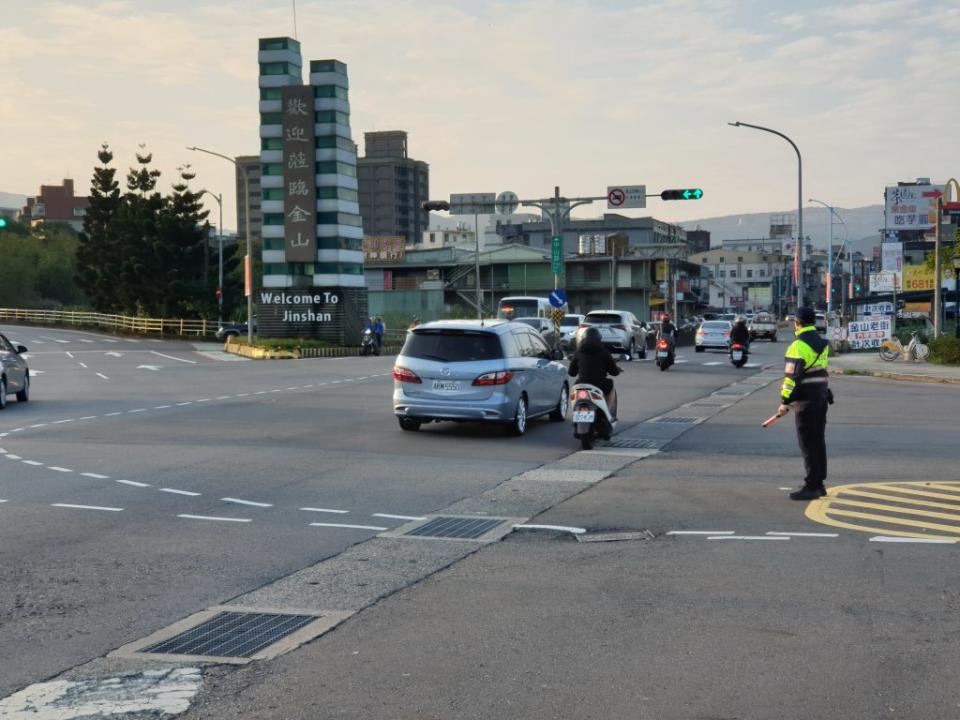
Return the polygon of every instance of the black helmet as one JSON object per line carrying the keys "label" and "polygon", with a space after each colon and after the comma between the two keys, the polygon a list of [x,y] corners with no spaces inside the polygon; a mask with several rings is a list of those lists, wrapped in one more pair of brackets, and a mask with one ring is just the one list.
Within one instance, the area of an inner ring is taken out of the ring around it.
{"label": "black helmet", "polygon": [[597,345],[601,344],[602,336],[598,328],[592,326],[587,328],[586,328],[581,336],[579,343],[581,346],[592,345]]}

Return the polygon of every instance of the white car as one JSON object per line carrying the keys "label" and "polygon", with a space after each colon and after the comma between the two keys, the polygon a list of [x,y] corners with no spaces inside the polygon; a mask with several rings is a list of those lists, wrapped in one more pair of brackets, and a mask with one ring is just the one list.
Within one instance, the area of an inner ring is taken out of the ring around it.
{"label": "white car", "polygon": [[709,320],[703,322],[696,332],[695,339],[695,352],[703,352],[707,349],[720,349],[725,351],[729,350],[732,327],[732,323],[725,320]]}
{"label": "white car", "polygon": [[634,314],[628,311],[612,310],[595,310],[588,313],[584,318],[581,324],[581,328],[596,327],[600,332],[603,346],[615,354],[626,354],[633,358],[645,358],[647,351],[647,325],[636,318]]}

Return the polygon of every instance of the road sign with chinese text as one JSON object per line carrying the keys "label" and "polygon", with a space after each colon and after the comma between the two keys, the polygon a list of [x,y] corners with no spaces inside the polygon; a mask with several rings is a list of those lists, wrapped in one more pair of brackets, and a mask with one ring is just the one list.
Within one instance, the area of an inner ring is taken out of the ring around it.
{"label": "road sign with chinese text", "polygon": [[312,86],[283,86],[282,93],[282,110],[283,192],[285,259],[288,263],[314,263],[317,257],[316,174],[314,121],[314,100]]}
{"label": "road sign with chinese text", "polygon": [[558,275],[562,273],[563,267],[563,240],[561,236],[553,236],[551,242],[551,270],[554,275]]}
{"label": "road sign with chinese text", "polygon": [[617,186],[607,186],[607,195],[608,209],[635,208],[646,208],[646,185],[617,185]]}

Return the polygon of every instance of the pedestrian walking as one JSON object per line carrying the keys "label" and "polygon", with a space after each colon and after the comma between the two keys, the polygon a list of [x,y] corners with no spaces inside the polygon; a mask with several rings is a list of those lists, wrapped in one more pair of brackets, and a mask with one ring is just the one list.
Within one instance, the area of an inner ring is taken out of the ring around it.
{"label": "pedestrian walking", "polygon": [[781,391],[781,402],[777,415],[781,416],[794,408],[798,443],[804,460],[805,474],[803,486],[789,495],[791,499],[801,501],[814,500],[826,495],[827,460],[825,438],[828,405],[833,403],[833,396],[828,384],[828,354],[829,342],[818,333],[815,327],[816,314],[813,308],[803,307],[798,310],[794,324],[796,338],[787,349],[785,356],[784,379]]}

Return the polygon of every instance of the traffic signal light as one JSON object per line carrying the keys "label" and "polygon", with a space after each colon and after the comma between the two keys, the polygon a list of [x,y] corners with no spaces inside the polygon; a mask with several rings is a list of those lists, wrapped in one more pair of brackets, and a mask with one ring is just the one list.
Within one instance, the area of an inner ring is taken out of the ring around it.
{"label": "traffic signal light", "polygon": [[8,223],[7,219],[4,217],[0,216],[0,229],[2,229],[6,227]]}
{"label": "traffic signal light", "polygon": [[660,196],[662,200],[698,200],[702,198],[703,192],[701,188],[687,188],[685,189],[672,189],[661,192]]}

